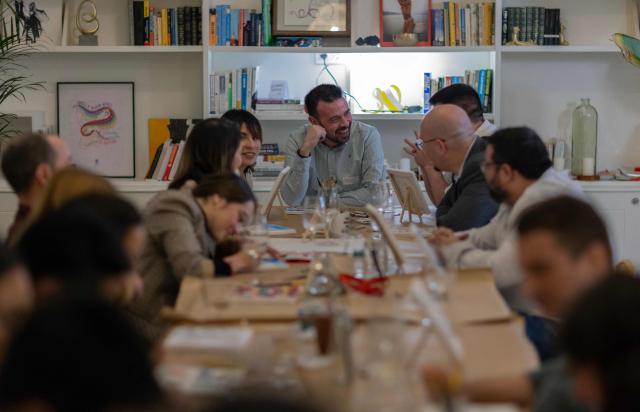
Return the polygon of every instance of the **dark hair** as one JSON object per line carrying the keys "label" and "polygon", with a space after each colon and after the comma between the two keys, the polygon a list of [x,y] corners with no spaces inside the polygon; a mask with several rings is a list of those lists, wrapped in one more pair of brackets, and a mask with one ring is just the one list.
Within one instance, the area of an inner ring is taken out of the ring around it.
{"label": "dark hair", "polygon": [[574,257],[580,256],[590,246],[595,243],[601,244],[606,248],[609,258],[613,257],[609,238],[605,223],[592,206],[585,202],[576,198],[568,196],[560,196],[536,204],[523,211],[517,223],[517,232],[521,236],[537,231],[548,231],[558,240],[560,247],[564,248]]}
{"label": "dark hair", "polygon": [[119,239],[122,239],[126,234],[128,230],[135,226],[142,225],[143,221],[142,217],[138,210],[128,201],[116,195],[102,194],[96,193],[86,195],[71,201],[65,204],[65,208],[70,211],[78,210],[80,212],[88,210],[95,212],[107,221],[116,233]]}
{"label": "dark hair", "polygon": [[[237,123],[240,128],[245,125],[252,137],[262,143],[263,141],[262,127],[258,119],[251,113],[245,110],[232,109],[225,112],[222,116],[222,118],[233,121],[233,122]],[[253,171],[253,165],[251,165],[243,172],[246,174]]]}
{"label": "dark hair", "polygon": [[55,162],[56,154],[54,150],[44,136],[40,134],[28,134],[19,137],[15,137],[6,148],[2,157],[2,172],[10,185],[16,194],[21,194],[28,190],[32,183],[37,167],[42,164],[49,164],[52,168]]}
{"label": "dark hair", "polygon": [[180,188],[188,180],[200,181],[204,176],[211,174],[222,174],[231,172],[233,159],[241,141],[240,129],[238,125],[230,120],[210,118],[197,123],[192,129],[185,145],[182,159],[173,182],[168,187],[173,188]]}
{"label": "dark hair", "polygon": [[581,296],[567,315],[561,335],[561,341],[571,364],[575,366],[589,366],[594,367],[601,383],[604,396],[604,405],[603,412],[617,412],[636,411],[640,402],[640,317],[636,315],[640,312],[640,280],[623,274],[616,274],[609,277]]}
{"label": "dark hair", "polygon": [[320,101],[330,103],[343,97],[343,90],[338,86],[330,84],[321,84],[312,89],[305,97],[305,106],[309,115],[312,116],[317,117],[317,107]]}
{"label": "dark hair", "polygon": [[56,411],[74,412],[115,410],[119,408],[148,407],[161,400],[161,391],[154,377],[148,356],[148,347],[143,339],[138,336],[125,317],[115,307],[99,301],[71,299],[63,302],[56,300],[44,304],[35,311],[12,340],[0,376],[0,409],[8,409],[29,401],[40,401]]}
{"label": "dark hair", "polygon": [[90,209],[71,208],[64,206],[58,210],[47,213],[27,230],[18,245],[19,254],[35,280],[45,277],[54,278],[71,287],[94,287],[102,279],[108,276],[118,276],[131,270],[131,264],[123,249],[121,241],[111,223]]}
{"label": "dark hair", "polygon": [[246,181],[246,180],[236,174],[229,174],[225,175],[213,175],[203,178],[197,186],[192,192],[194,197],[201,198],[217,195],[231,203],[245,203],[251,201],[257,203],[254,193]]}
{"label": "dark hair", "polygon": [[458,83],[446,87],[438,91],[430,98],[429,102],[431,105],[450,104],[456,105],[464,110],[473,123],[484,121],[483,106],[479,96],[474,88],[466,84]]}
{"label": "dark hair", "polygon": [[545,145],[535,131],[527,127],[517,127],[513,128],[507,128],[499,130],[485,140],[493,147],[493,157],[492,161],[497,164],[507,164],[527,179],[537,179],[546,171],[550,168],[552,164],[547,149]]}

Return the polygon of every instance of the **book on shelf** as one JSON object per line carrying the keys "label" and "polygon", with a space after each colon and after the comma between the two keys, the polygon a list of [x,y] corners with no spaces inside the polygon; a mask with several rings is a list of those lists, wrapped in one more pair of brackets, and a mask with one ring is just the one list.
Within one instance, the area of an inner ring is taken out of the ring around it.
{"label": "book on shelf", "polygon": [[228,4],[219,4],[209,10],[209,44],[213,46],[269,46],[272,40],[271,33],[271,0],[256,0],[253,8],[233,8]]}
{"label": "book on shelf", "polygon": [[541,7],[504,7],[502,14],[502,44],[505,45],[513,40],[514,27],[520,28],[519,41],[527,42],[531,42],[531,45],[560,45],[560,34],[561,30],[560,15],[560,9],[553,9]]}
{"label": "book on shelf", "polygon": [[133,45],[146,46],[165,46],[200,45],[202,37],[199,33],[201,16],[201,7],[156,8],[147,0],[129,0],[129,15],[130,39]]}
{"label": "book on shelf", "polygon": [[288,99],[284,100],[270,99],[256,99],[255,110],[256,112],[265,111],[274,111],[281,112],[283,111],[296,113],[300,113],[304,112],[304,107],[298,99]]}
{"label": "book on shelf", "polygon": [[256,91],[257,67],[249,67],[221,73],[214,73],[209,76],[210,86],[210,113],[220,115],[231,109],[253,110],[254,104],[254,98]]}
{"label": "book on shelf", "polygon": [[284,167],[285,155],[280,153],[279,145],[276,143],[262,143],[257,161],[254,167],[254,177],[276,177]]}
{"label": "book on shelf", "polygon": [[428,7],[427,27],[429,31],[427,42],[429,46],[463,47],[488,46],[495,44],[494,14],[495,10],[494,3],[490,2],[480,2],[470,3],[459,1],[445,1],[438,4],[429,0]]}
{"label": "book on shelf", "polygon": [[198,123],[202,119],[186,119],[152,118],[148,120],[149,138],[149,155],[150,163],[145,178],[166,181],[172,180],[178,168],[182,158],[187,138],[194,125]]}
{"label": "book on shelf", "polygon": [[[452,76],[434,77],[429,73],[425,73],[424,80],[424,86],[425,90],[424,99],[424,107],[428,109],[429,105],[428,100],[436,93],[442,89],[453,84],[463,83],[471,86],[477,91],[485,113],[491,112],[493,101],[493,69],[482,69],[480,70],[466,70],[464,76]],[[425,93],[428,88],[430,93]],[[425,83],[430,81],[430,85]]]}

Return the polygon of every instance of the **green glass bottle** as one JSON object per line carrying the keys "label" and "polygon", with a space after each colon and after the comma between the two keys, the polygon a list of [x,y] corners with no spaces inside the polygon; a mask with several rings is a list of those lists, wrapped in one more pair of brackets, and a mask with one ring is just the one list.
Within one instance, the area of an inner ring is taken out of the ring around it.
{"label": "green glass bottle", "polygon": [[572,115],[572,164],[571,171],[574,176],[594,176],[597,171],[596,164],[597,140],[597,134],[598,114],[596,110],[590,103],[590,99],[586,98],[582,98],[581,103],[574,111]]}

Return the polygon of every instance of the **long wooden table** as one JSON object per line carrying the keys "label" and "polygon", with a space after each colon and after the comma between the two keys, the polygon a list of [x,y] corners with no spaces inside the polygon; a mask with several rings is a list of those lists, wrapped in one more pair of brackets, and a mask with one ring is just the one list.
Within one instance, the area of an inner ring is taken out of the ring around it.
{"label": "long wooden table", "polygon": [[[443,308],[454,329],[464,346],[463,377],[470,380],[508,376],[523,373],[536,367],[538,363],[536,354],[526,337],[520,319],[513,316],[497,290],[489,270],[460,271],[451,287]],[[307,271],[306,265],[291,265],[288,269],[262,273],[212,279],[184,278],[175,307],[164,314],[177,322],[191,322],[218,327],[241,324],[250,325],[262,339],[266,339],[281,352],[294,352],[291,342],[291,324],[297,320],[299,300],[294,299],[271,302],[229,299],[235,288],[283,281],[304,282],[301,278]],[[411,282],[416,276],[391,276],[384,297],[371,297],[350,291],[342,300],[355,321],[361,321],[353,336],[354,353],[362,354],[367,343],[367,325],[379,318],[397,312],[397,302],[406,296]],[[347,387],[336,385],[331,377],[336,374],[330,369],[323,372],[299,371],[310,397],[320,400],[335,399],[335,409],[349,410],[349,403],[361,379],[356,379],[356,383]],[[447,358],[443,345],[432,335],[412,356],[411,364],[413,368],[441,362]],[[418,324],[424,315],[409,305],[403,308],[399,316],[403,325],[402,338],[406,349],[414,346],[423,330]],[[190,354],[167,353],[167,362],[215,365],[215,361]],[[349,269],[349,256],[334,256],[334,266],[341,272]],[[300,217],[287,216],[275,222],[299,229]],[[356,363],[364,361],[356,356]]]}

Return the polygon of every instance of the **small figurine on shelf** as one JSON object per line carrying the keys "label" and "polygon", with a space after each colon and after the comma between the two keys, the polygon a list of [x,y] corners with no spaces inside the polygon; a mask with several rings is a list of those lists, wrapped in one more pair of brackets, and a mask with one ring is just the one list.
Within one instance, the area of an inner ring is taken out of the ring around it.
{"label": "small figurine on shelf", "polygon": [[99,22],[97,16],[97,9],[95,4],[90,0],[84,0],[78,5],[76,16],[76,26],[80,33],[78,40],[78,44],[81,46],[98,46],[98,38],[96,34],[99,29]]}
{"label": "small figurine on shelf", "polygon": [[560,39],[560,45],[564,46],[568,46],[569,44],[569,43],[566,39],[566,26],[563,24],[561,24]]}
{"label": "small figurine on shelf", "polygon": [[505,45],[510,46],[531,46],[536,44],[532,41],[520,41],[519,38],[520,31],[520,27],[516,26],[514,28],[513,26],[512,40]]}

